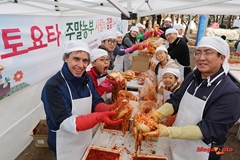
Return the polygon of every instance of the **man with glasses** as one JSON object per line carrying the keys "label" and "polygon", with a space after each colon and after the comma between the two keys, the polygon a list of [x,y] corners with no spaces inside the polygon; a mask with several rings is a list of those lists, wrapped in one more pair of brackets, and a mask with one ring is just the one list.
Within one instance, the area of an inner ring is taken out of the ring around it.
{"label": "man with glasses", "polygon": [[[228,61],[230,54],[230,50],[226,41],[219,37],[209,36],[211,37],[203,37],[199,42],[196,48],[197,49],[195,53],[196,69],[186,77],[179,90],[171,94],[167,102],[152,114],[152,118],[156,120],[160,120],[166,117],[177,114],[176,119],[172,127],[167,127],[163,125],[159,124],[157,130],[153,132],[158,134],[159,137],[170,137],[170,145],[172,156],[174,160],[219,160],[223,153],[223,146],[227,139],[228,130],[236,123],[240,116],[240,91],[238,87],[231,79],[228,75],[229,68]],[[144,133],[144,136],[154,136],[152,132]]]}
{"label": "man with glasses", "polygon": [[46,119],[49,130],[48,131],[48,143],[49,147],[53,153],[53,155],[57,155],[57,160],[67,160],[65,159],[77,160],[81,159],[85,151],[89,145],[92,139],[92,128],[97,124],[103,122],[112,125],[122,123],[123,120],[116,121],[112,121],[110,117],[116,113],[108,111],[111,106],[104,103],[104,102],[97,92],[90,76],[86,74],[86,68],[90,61],[90,50],[87,44],[78,40],[71,40],[66,43],[63,58],[64,63],[60,71],[59,71],[47,81],[42,91],[41,99],[43,102],[46,115]]}
{"label": "man with glasses", "polygon": [[114,63],[113,63],[115,59],[115,56],[113,52],[116,46],[117,42],[116,34],[112,31],[108,30],[109,31],[104,32],[101,38],[101,44],[98,48],[106,50],[108,52],[108,56],[110,60],[110,64],[108,70],[113,70],[114,66]]}

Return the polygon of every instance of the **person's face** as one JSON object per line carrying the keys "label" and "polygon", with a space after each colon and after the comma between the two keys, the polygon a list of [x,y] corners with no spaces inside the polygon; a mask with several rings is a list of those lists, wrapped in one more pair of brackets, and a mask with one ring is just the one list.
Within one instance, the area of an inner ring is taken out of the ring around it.
{"label": "person's face", "polygon": [[171,26],[171,22],[170,21],[166,21],[165,19],[164,23],[165,27],[167,27]]}
{"label": "person's face", "polygon": [[89,55],[87,52],[83,51],[75,51],[70,53],[69,57],[66,58],[65,61],[68,65],[68,67],[70,71],[73,75],[73,76],[77,77],[81,77],[84,72],[85,72],[86,68],[88,65],[90,60]]}
{"label": "person's face", "polygon": [[162,50],[160,50],[156,52],[156,59],[161,62],[165,60],[167,60],[168,53],[167,53]]}
{"label": "person's face", "polygon": [[122,44],[123,37],[121,36],[117,36],[117,42],[118,44]]}
{"label": "person's face", "polygon": [[177,38],[177,34],[175,33],[170,33],[166,35],[166,39],[171,45]]}
{"label": "person's face", "polygon": [[224,61],[225,57],[224,55],[219,55],[217,51],[213,49],[205,47],[200,47],[196,50],[195,55],[195,59],[196,65],[199,70],[201,73],[203,79],[207,78],[208,76],[212,76],[214,74],[219,70],[221,66]]}
{"label": "person's face", "polygon": [[177,30],[179,35],[182,35],[183,31],[182,29],[175,29]]}
{"label": "person's face", "polygon": [[134,31],[130,31],[130,35],[135,38],[138,34],[138,32]]}
{"label": "person's face", "polygon": [[178,80],[178,79],[174,74],[170,73],[165,73],[162,78],[163,80],[163,82],[167,89],[168,88],[169,88],[173,86]]}
{"label": "person's face", "polygon": [[93,63],[92,61],[92,66],[96,68],[100,73],[101,74],[106,74],[107,72],[107,70],[110,64],[110,60],[108,56],[104,56],[97,58]]}
{"label": "person's face", "polygon": [[142,27],[138,27],[140,33],[144,33],[144,29]]}
{"label": "person's face", "polygon": [[113,38],[108,38],[110,39],[107,39],[103,41],[101,41],[102,45],[106,48],[107,51],[112,52],[113,52],[116,46],[117,40]]}

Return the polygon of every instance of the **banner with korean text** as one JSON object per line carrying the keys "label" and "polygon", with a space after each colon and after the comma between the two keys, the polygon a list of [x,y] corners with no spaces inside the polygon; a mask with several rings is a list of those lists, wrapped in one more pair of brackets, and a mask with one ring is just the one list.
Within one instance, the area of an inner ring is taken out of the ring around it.
{"label": "banner with korean text", "polygon": [[15,15],[0,15],[1,22],[0,25],[0,80],[0,101],[7,97],[20,90],[36,83],[54,74],[62,67],[63,61],[62,59],[64,42],[73,39],[78,39],[87,42],[91,49],[96,48],[100,45],[100,39],[106,30],[123,31],[122,19],[114,17],[101,15],[89,16],[83,16],[85,17],[77,16],[66,17],[60,16],[37,16]]}

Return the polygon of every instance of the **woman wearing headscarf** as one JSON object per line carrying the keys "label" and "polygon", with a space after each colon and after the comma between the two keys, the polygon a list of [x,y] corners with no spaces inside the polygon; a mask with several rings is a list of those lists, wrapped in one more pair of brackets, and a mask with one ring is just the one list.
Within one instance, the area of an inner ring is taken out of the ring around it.
{"label": "woman wearing headscarf", "polygon": [[168,52],[165,46],[163,45],[162,45],[158,47],[155,52],[156,54],[156,59],[158,62],[155,67],[154,71],[157,77],[157,79],[158,85],[161,80],[162,80],[163,70],[167,68],[174,68],[179,69],[178,65],[176,65],[175,61],[172,59],[171,58],[168,54]]}
{"label": "woman wearing headscarf", "polygon": [[223,153],[224,142],[226,142],[228,130],[236,123],[240,116],[240,91],[238,87],[231,79],[228,75],[229,68],[228,61],[227,63],[230,54],[230,50],[226,41],[219,37],[209,36],[211,37],[203,37],[199,42],[196,48],[195,57],[196,65],[196,69],[186,77],[181,86],[178,90],[170,95],[170,99],[168,99],[164,105],[154,112],[152,114],[153,119],[159,120],[177,113],[176,119],[172,127],[167,127],[163,125],[159,124],[157,130],[153,132],[144,133],[143,136],[153,136],[157,131],[159,137],[170,137],[170,147],[173,159],[176,160],[219,160]]}
{"label": "woman wearing headscarf", "polygon": [[[114,49],[114,53],[115,57],[114,66],[113,70],[120,72],[124,72],[123,71],[124,55],[127,54],[131,52],[133,52],[139,48],[137,46],[136,48],[133,44],[130,48],[128,48],[122,44],[123,37],[122,33],[118,31],[116,34],[117,42],[116,48]],[[143,41],[142,43],[138,44],[141,45],[143,49],[144,47],[145,49],[146,45]]]}
{"label": "woman wearing headscarf", "polygon": [[[128,34],[127,32],[123,38],[123,42],[122,42],[125,47],[128,48],[132,46],[137,43],[138,43],[136,38],[138,34],[139,30],[138,27],[134,26],[132,26],[129,31]],[[131,69],[131,60],[129,58],[130,54],[126,54],[125,56],[124,54],[124,71]],[[139,47],[135,46],[136,49]],[[130,53],[132,53],[131,51]]]}
{"label": "woman wearing headscarf", "polygon": [[177,30],[179,35],[178,36],[182,38],[182,40],[186,43],[188,43],[188,39],[187,38],[184,34],[184,32],[183,34],[184,28],[182,24],[176,23],[178,24],[176,24],[172,27]]}

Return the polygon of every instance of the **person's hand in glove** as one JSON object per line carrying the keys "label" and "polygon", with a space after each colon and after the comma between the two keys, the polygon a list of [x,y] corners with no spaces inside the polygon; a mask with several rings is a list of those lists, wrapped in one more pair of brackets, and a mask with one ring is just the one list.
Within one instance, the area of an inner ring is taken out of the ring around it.
{"label": "person's hand in glove", "polygon": [[159,36],[165,33],[163,31],[159,29],[160,30],[155,30],[154,32],[154,36]]}
{"label": "person's hand in glove", "polygon": [[131,46],[132,47],[127,48],[124,50],[125,54],[131,53],[137,50],[138,50],[138,45],[140,44],[135,44]]}
{"label": "person's hand in glove", "polygon": [[166,117],[171,116],[174,112],[174,110],[172,104],[168,103],[164,103],[164,105],[163,105],[158,109],[151,113],[151,118],[157,122],[160,120],[161,120]]}
{"label": "person's hand in glove", "polygon": [[152,31],[146,31],[146,32],[142,34],[138,34],[136,38],[138,40],[143,40],[143,41],[151,37],[153,33]]}
{"label": "person's hand in glove", "polygon": [[102,86],[104,88],[105,88],[106,93],[110,93],[112,90],[112,86],[113,84],[117,84],[117,82],[108,78],[107,78],[99,85]]}
{"label": "person's hand in glove", "polygon": [[111,119],[111,116],[115,115],[117,113],[110,111],[107,111],[103,112],[97,112],[86,115],[84,115],[76,117],[76,130],[78,131],[82,131],[93,128],[96,124],[104,122],[105,123],[111,125],[115,125],[120,124],[125,120],[123,119],[115,120],[115,121]]}
{"label": "person's hand in glove", "polygon": [[183,127],[166,127],[165,125],[159,124],[157,130],[145,133],[143,133],[144,136],[157,137],[168,137],[176,139],[180,139],[193,140],[203,139],[203,136],[201,131],[199,127],[195,125],[190,125]]}

